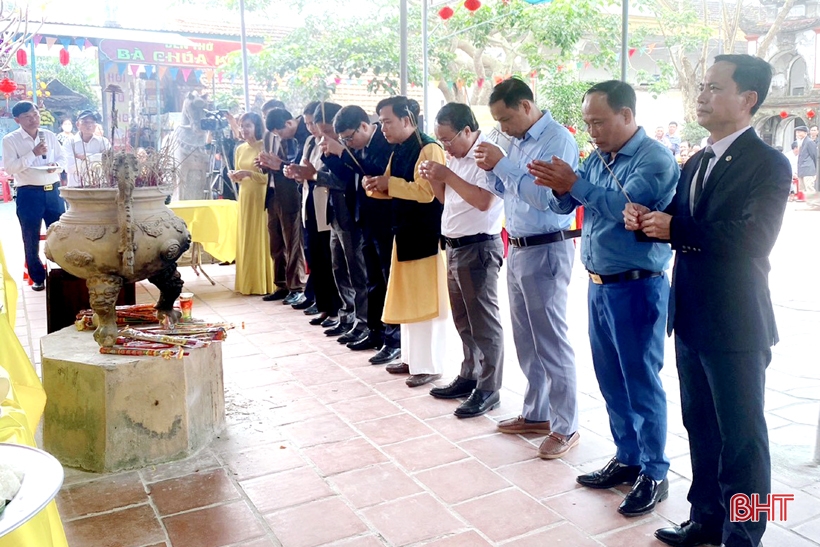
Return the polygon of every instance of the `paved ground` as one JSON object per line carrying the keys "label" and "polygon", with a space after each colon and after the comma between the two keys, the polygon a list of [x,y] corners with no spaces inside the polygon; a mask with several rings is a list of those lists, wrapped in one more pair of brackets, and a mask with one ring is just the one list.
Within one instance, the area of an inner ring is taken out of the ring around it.
{"label": "paved ground", "polygon": [[[570,333],[577,353],[581,416],[581,444],[562,461],[540,461],[534,455],[541,438],[496,434],[495,421],[518,414],[525,380],[518,369],[507,321],[507,352],[501,408],[484,417],[459,422],[451,413],[456,403],[434,400],[422,389],[410,390],[402,381],[327,338],[298,311],[232,292],[233,267],[206,266],[219,284],[213,287],[184,267],[187,290],[196,293],[194,316],[236,323],[223,349],[229,427],[212,445],[188,460],[131,472],[101,476],[70,470],[58,501],[71,547],[237,547],[341,545],[352,547],[395,545],[478,546],[661,546],[651,536],[655,528],[687,518],[686,494],[690,476],[688,446],[682,425],[672,347],[668,345],[663,379],[669,399],[669,437],[667,452],[672,461],[671,496],[651,516],[626,520],[615,512],[625,490],[588,491],[575,485],[576,474],[599,467],[614,453],[603,404],[592,370],[586,334],[584,274],[577,264],[571,287]],[[802,211],[799,204],[790,204],[783,231],[773,257],[772,290],[781,337],[768,373],[766,406],[774,463],[774,492],[795,494],[786,522],[771,525],[764,540],[765,547],[801,547],[820,544],[820,468],[811,464],[820,407],[820,370],[815,349],[820,323],[818,234],[820,213]],[[39,368],[39,338],[45,334],[45,295],[22,288],[17,333]],[[9,261],[20,267],[19,231],[11,204],[0,205],[0,231]],[[455,331],[451,329],[447,379],[457,373],[459,348]],[[137,299],[149,302],[156,289],[141,283]]]}

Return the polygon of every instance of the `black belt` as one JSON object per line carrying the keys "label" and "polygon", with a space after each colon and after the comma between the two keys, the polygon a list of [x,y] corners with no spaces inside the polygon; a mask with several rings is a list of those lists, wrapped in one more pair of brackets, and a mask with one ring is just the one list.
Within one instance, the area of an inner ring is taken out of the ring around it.
{"label": "black belt", "polygon": [[555,242],[561,241],[575,237],[574,231],[561,231],[545,234],[522,237],[509,237],[508,239],[509,243],[515,247],[527,247],[547,244]]}
{"label": "black belt", "polygon": [[450,238],[442,236],[442,237],[446,244],[453,248],[458,248],[477,243],[494,240],[500,238],[500,234],[493,235],[482,233],[479,234],[457,238]]}
{"label": "black belt", "polygon": [[40,189],[44,191],[51,191],[57,187],[59,187],[59,182],[55,182],[50,184],[42,186],[38,185],[22,185],[17,187],[18,191],[21,189],[29,188],[36,189]]}
{"label": "black belt", "polygon": [[624,282],[657,277],[663,275],[663,272],[655,272],[638,269],[634,269],[616,274],[606,275],[597,274],[592,272],[588,272],[592,282],[599,285]]}

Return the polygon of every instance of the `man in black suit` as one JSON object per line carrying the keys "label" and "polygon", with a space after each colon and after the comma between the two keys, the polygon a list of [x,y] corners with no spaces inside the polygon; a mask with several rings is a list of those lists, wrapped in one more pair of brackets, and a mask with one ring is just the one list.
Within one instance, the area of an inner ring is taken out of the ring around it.
{"label": "man in black suit", "polygon": [[758,547],[766,526],[766,519],[735,523],[728,512],[733,494],[758,495],[765,503],[771,487],[771,468],[764,405],[765,371],[771,359],[771,347],[778,339],[768,286],[769,256],[780,229],[790,187],[791,168],[784,155],[765,144],[749,125],[766,96],[773,76],[770,64],[749,55],[719,55],[706,73],[697,102],[698,123],[710,131],[710,144],[684,166],[674,199],[665,212],[652,212],[640,205],[628,204],[624,211],[626,229],[643,231],[648,236],[670,241],[676,254],[669,308],[669,331],[675,330],[676,358],[680,380],[683,421],[689,435],[693,480],[687,497],[691,504],[690,519],[678,526],[656,530],[655,537],[673,546],[721,545],[728,547]]}

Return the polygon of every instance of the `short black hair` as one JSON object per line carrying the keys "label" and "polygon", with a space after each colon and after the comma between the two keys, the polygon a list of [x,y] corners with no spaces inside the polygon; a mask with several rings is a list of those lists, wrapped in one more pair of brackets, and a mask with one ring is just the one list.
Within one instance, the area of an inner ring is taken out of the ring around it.
{"label": "short black hair", "polygon": [[266,115],[265,126],[268,131],[282,130],[286,124],[286,122],[293,119],[292,114],[287,110],[283,108],[275,108]]}
{"label": "short black hair", "polygon": [[301,114],[306,115],[313,116],[314,113],[317,106],[319,106],[320,102],[321,101],[310,101],[303,109]]}
{"label": "short black hair", "polygon": [[385,106],[390,106],[394,114],[399,118],[409,117],[414,126],[417,125],[420,112],[420,105],[416,100],[408,98],[404,96],[393,96],[382,100],[377,104],[376,109],[377,115]]}
{"label": "short black hair", "polygon": [[335,133],[340,134],[345,131],[356,129],[363,123],[370,123],[369,117],[364,109],[356,105],[350,105],[342,108],[336,115],[333,121]]}
{"label": "short black hair", "polygon": [[284,109],[285,105],[281,100],[272,99],[265,102],[262,106],[262,112],[269,111],[275,108],[279,108]]}
{"label": "short black hair", "polygon": [[342,108],[342,106],[336,103],[328,102],[320,102],[313,113],[313,119],[315,124],[323,124],[325,123],[332,124],[333,120],[336,115]]}
{"label": "short black hair", "polygon": [[673,120],[668,123],[669,126],[674,125],[676,128],[678,125],[678,123],[677,122]]}
{"label": "short black hair", "polygon": [[35,109],[36,109],[36,105],[30,101],[19,101],[12,109],[12,117],[16,118],[23,114]]}
{"label": "short black hair", "polygon": [[793,150],[799,148],[799,144],[796,140],[792,142],[791,149]]}
{"label": "short black hair", "polygon": [[727,62],[736,66],[731,78],[736,83],[739,92],[752,91],[757,92],[757,101],[750,111],[752,115],[756,113],[767,97],[771,83],[773,72],[772,66],[761,58],[745,54],[725,54],[715,56],[715,62]]}
{"label": "short black hair", "polygon": [[510,78],[501,82],[494,87],[489,99],[490,105],[503,100],[507,108],[513,108],[517,109],[524,99],[534,103],[534,96],[530,87],[523,81],[517,78]]}
{"label": "short black hair", "polygon": [[594,85],[587,90],[584,95],[584,100],[590,93],[603,93],[607,98],[607,103],[611,110],[617,112],[624,108],[628,108],[632,111],[633,117],[636,113],[636,104],[637,100],[635,91],[628,83],[618,80],[608,80]]}
{"label": "short black hair", "polygon": [[254,112],[247,112],[241,116],[239,120],[240,124],[246,120],[250,120],[254,125],[254,135],[257,140],[261,140],[263,137],[264,128],[262,119],[260,115]]}
{"label": "short black hair", "polygon": [[449,125],[455,131],[460,131],[467,127],[474,131],[478,130],[479,126],[471,109],[467,104],[452,102],[444,105],[438,113],[436,117],[436,123],[440,125]]}

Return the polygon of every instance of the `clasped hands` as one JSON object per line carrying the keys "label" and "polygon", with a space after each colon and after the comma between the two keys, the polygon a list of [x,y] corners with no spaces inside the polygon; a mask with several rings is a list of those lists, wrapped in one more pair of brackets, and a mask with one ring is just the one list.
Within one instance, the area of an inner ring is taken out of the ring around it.
{"label": "clasped hands", "polygon": [[384,194],[388,194],[389,177],[385,175],[379,176],[365,176],[362,180],[362,187],[369,192],[379,192]]}
{"label": "clasped hands", "polygon": [[643,205],[629,202],[626,205],[623,212],[625,228],[630,231],[641,231],[648,236],[657,239],[666,240],[670,240],[670,228],[672,216],[659,211],[652,211],[647,207]]}

